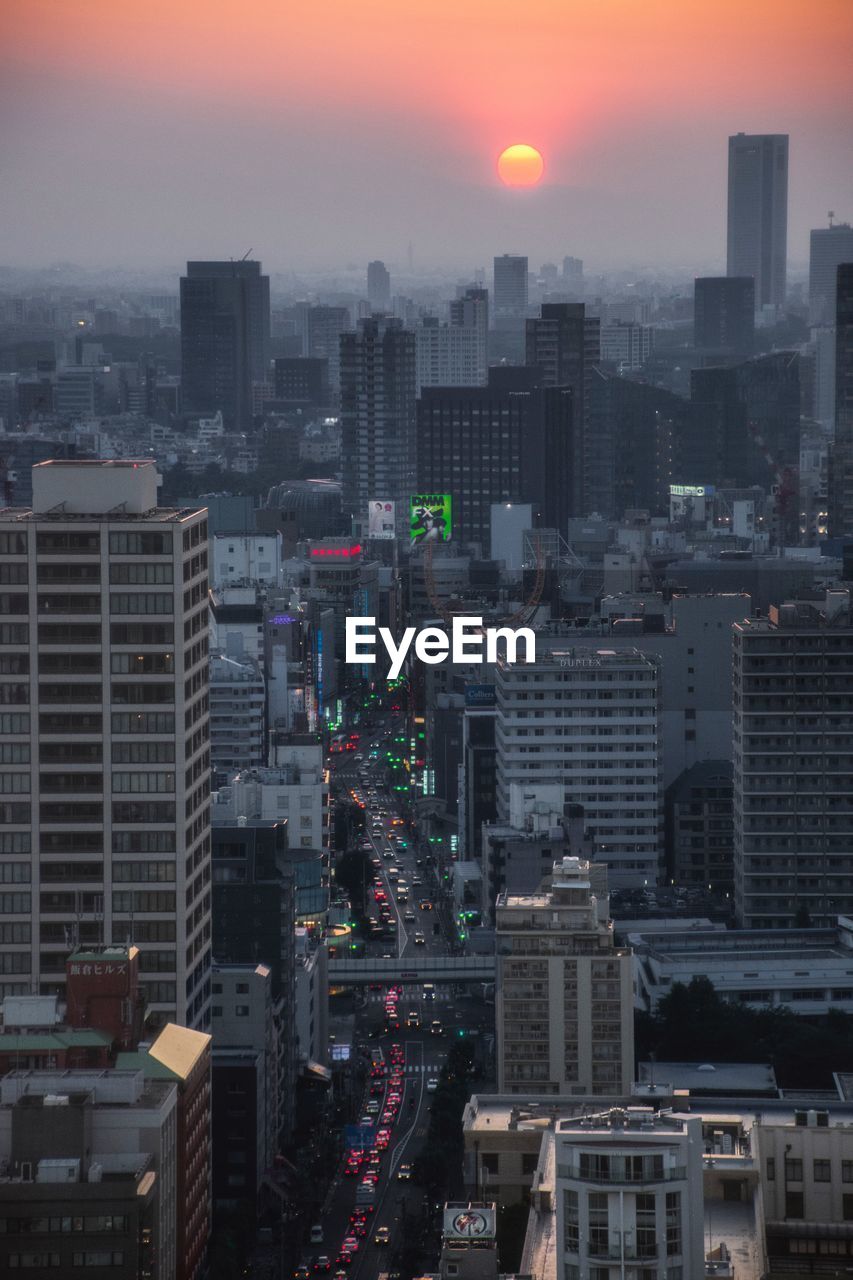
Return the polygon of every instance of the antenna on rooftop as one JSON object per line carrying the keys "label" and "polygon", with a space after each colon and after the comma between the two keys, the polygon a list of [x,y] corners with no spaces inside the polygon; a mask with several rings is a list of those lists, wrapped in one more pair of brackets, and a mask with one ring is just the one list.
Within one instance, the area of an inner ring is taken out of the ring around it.
{"label": "antenna on rooftop", "polygon": [[834,216],[835,216],[834,211],[828,211],[829,224],[829,228],[832,229]]}

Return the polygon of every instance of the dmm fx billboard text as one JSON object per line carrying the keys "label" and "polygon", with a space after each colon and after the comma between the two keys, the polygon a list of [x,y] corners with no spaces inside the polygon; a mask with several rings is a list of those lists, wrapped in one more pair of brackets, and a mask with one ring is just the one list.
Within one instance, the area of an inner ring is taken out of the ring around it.
{"label": "dmm fx billboard text", "polygon": [[369,540],[393,540],[395,536],[395,526],[396,504],[389,500],[373,499],[368,504],[368,529],[367,536]]}
{"label": "dmm fx billboard text", "polygon": [[448,494],[421,494],[410,497],[410,525],[411,547],[416,547],[426,543],[448,543],[452,536],[452,496]]}

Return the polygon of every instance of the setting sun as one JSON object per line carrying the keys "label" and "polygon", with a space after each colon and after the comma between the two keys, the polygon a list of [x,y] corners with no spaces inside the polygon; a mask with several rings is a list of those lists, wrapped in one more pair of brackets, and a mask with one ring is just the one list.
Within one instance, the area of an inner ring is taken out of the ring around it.
{"label": "setting sun", "polygon": [[505,185],[516,187],[534,186],[539,182],[544,171],[543,157],[537,149],[527,144],[515,144],[506,148],[498,158],[497,166],[499,176]]}

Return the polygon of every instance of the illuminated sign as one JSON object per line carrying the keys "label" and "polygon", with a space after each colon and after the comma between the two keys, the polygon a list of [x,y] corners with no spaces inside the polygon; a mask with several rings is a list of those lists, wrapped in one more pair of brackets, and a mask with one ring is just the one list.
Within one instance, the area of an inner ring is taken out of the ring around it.
{"label": "illuminated sign", "polygon": [[443,1233],[445,1238],[468,1239],[495,1239],[495,1209],[490,1206],[482,1206],[475,1209],[455,1207],[444,1207]]}
{"label": "illuminated sign", "polygon": [[712,485],[686,485],[672,484],[668,487],[671,497],[706,497],[713,496],[716,488]]}
{"label": "illuminated sign", "polygon": [[394,501],[374,499],[368,503],[368,540],[393,540],[395,535],[395,519],[396,513]]}
{"label": "illuminated sign", "polygon": [[425,543],[448,543],[452,536],[452,497],[448,494],[413,495],[410,499],[410,530],[411,544],[413,548]]}
{"label": "illuminated sign", "polygon": [[321,547],[312,547],[310,552],[311,558],[350,558],[361,554],[362,550],[361,544],[353,544],[346,547],[337,547],[333,548]]}

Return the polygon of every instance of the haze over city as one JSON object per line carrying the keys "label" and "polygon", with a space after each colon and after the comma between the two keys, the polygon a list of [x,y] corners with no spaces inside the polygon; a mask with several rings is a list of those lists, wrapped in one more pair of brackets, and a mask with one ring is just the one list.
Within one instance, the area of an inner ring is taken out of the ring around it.
{"label": "haze over city", "polygon": [[[404,264],[410,242],[417,267],[472,267],[505,250],[560,258],[570,242],[594,270],[655,265],[700,271],[724,261],[726,137],[733,132],[788,132],[791,139],[789,253],[793,269],[807,261],[807,230],[823,223],[827,209],[853,206],[849,84],[853,13],[849,0],[692,0],[687,4],[663,0],[535,0],[522,8],[508,0],[422,0],[240,5],[233,0],[135,5],[104,0],[8,0],[0,16],[3,264],[32,267],[59,261],[99,267],[173,269],[188,257],[239,257],[250,247],[272,272],[337,267],[372,256]],[[507,192],[494,174],[497,154],[514,142],[532,143],[545,157],[545,179],[536,191]]]}

